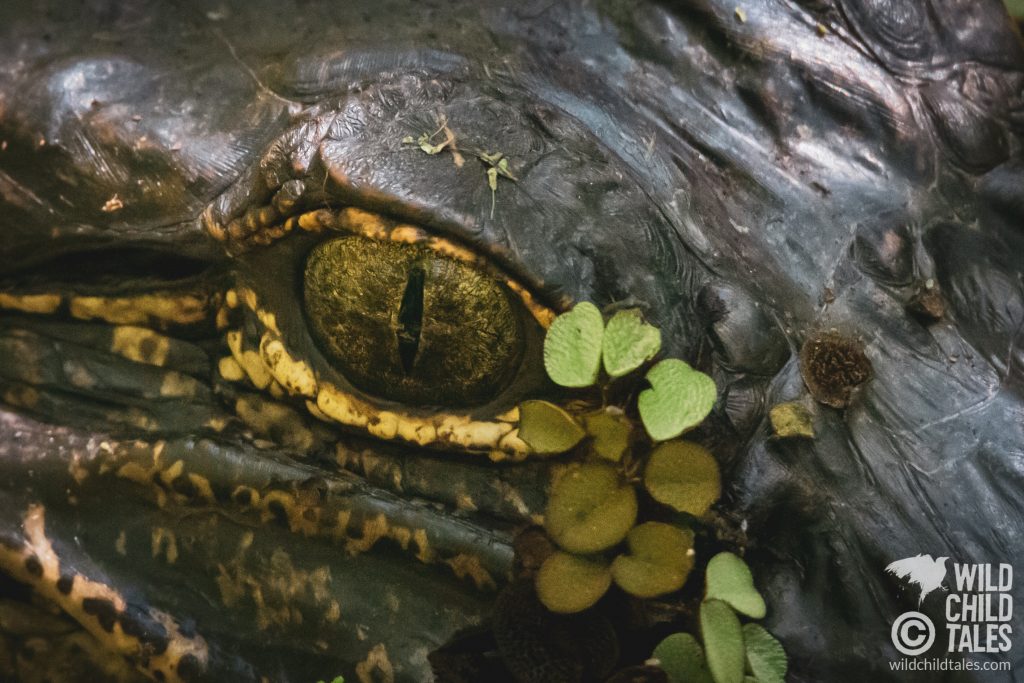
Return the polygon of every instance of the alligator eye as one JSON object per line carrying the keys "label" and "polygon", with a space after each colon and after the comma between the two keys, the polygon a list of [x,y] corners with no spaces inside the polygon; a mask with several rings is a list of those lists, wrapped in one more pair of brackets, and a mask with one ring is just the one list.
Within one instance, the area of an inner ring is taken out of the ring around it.
{"label": "alligator eye", "polygon": [[522,322],[505,286],[473,266],[442,255],[424,246],[348,236],[317,244],[307,259],[304,277],[304,307],[314,336],[323,351],[354,386],[373,395],[409,404],[461,406],[478,405],[496,396],[510,381],[518,368],[524,344]]}

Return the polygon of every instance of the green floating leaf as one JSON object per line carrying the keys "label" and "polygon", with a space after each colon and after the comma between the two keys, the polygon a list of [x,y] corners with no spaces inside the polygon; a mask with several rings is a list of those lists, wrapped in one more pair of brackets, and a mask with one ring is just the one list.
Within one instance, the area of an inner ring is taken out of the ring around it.
{"label": "green floating leaf", "polygon": [[611,573],[616,583],[628,593],[641,598],[649,598],[676,591],[683,586],[693,566],[693,533],[668,524],[657,522],[647,522],[634,528],[628,533],[627,540],[630,554],[618,556],[612,563]]}
{"label": "green floating leaf", "polygon": [[782,646],[768,631],[758,624],[749,623],[744,625],[742,629],[746,653],[747,666],[757,683],[784,683],[788,665],[787,657]]}
{"label": "green floating leaf", "polygon": [[638,407],[641,418],[648,433],[653,440],[662,441],[674,438],[697,425],[707,416],[714,404],[717,396],[717,389],[713,380],[705,374],[695,370],[681,359],[666,359],[656,364],[645,377],[652,387],[641,392],[638,398]]}
{"label": "green floating leaf", "polygon": [[586,434],[582,426],[567,412],[558,406],[549,402],[538,400],[527,400],[519,405],[520,419],[518,436],[524,441],[538,454],[553,454],[562,453],[569,450],[579,443]]}
{"label": "green floating leaf", "polygon": [[809,410],[799,402],[788,402],[774,405],[768,412],[774,435],[780,438],[794,438],[801,437],[813,439],[815,435],[813,428],[813,417]]}
{"label": "green floating leaf", "polygon": [[544,342],[543,352],[545,369],[552,380],[561,386],[577,388],[591,386],[596,382],[600,363],[604,327],[602,315],[595,305],[589,302],[581,302],[570,311],[557,317],[548,330]]}
{"label": "green floating leaf", "polygon": [[644,472],[644,484],[654,499],[675,509],[698,517],[704,515],[721,494],[721,488],[719,468],[713,456],[701,446],[695,443],[683,441],[671,441],[659,445],[650,456]]}
{"label": "green floating leaf", "polygon": [[606,464],[586,464],[569,470],[557,482],[552,489],[545,514],[545,528],[554,541],[565,550],[576,553],[592,553],[604,550],[620,542],[635,523],[637,512],[637,498],[633,487],[622,480],[617,470]]}
{"label": "green floating leaf", "polygon": [[583,416],[586,431],[593,439],[593,450],[600,457],[613,462],[619,462],[628,448],[632,431],[632,422],[622,414],[614,414],[605,409]]}
{"label": "green floating leaf", "polygon": [[745,661],[743,634],[739,620],[730,606],[724,602],[712,599],[703,601],[700,608],[700,621],[701,633],[705,648],[708,666],[715,683],[744,683]]}
{"label": "green floating leaf", "polygon": [[713,683],[706,661],[703,650],[695,638],[687,633],[675,633],[667,637],[658,644],[654,650],[653,655],[659,662],[660,667],[668,676],[670,683]]}
{"label": "green floating leaf", "polygon": [[601,560],[574,555],[559,551],[554,553],[544,561],[536,577],[536,588],[539,599],[551,612],[564,613],[574,613],[584,610],[596,603],[607,591],[611,583],[611,576],[607,562]]}
{"label": "green floating leaf", "polygon": [[619,310],[611,317],[605,330],[603,340],[603,361],[606,372],[612,377],[619,377],[629,373],[657,354],[661,346],[661,334],[658,329],[644,322],[641,312],[637,309]]}
{"label": "green floating leaf", "polygon": [[714,556],[709,562],[706,570],[705,587],[705,599],[716,599],[726,602],[739,612],[755,619],[764,618],[766,611],[766,606],[762,597],[755,587],[750,569],[742,559],[733,553],[723,552]]}

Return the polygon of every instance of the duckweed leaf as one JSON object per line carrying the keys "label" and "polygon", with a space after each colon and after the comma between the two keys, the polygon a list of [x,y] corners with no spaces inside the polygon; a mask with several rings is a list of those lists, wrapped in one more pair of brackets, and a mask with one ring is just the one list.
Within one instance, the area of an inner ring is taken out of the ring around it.
{"label": "duckweed leaf", "polygon": [[714,381],[704,373],[695,370],[680,359],[667,359],[658,363],[647,373],[646,378],[652,387],[641,392],[638,398],[638,407],[641,418],[650,437],[656,441],[662,441],[674,438],[699,424],[707,415],[715,403],[717,391]]}
{"label": "duckweed leaf", "polygon": [[637,513],[637,498],[633,487],[623,481],[613,466],[602,464],[587,464],[569,469],[552,488],[545,514],[545,527],[554,541],[565,550],[576,553],[592,553],[604,550],[620,542],[634,524]]}
{"label": "duckweed leaf", "polygon": [[606,372],[612,377],[619,377],[629,373],[657,354],[661,346],[661,334],[659,330],[645,322],[640,311],[635,309],[617,311],[609,321],[605,330],[603,340],[603,361]]}
{"label": "duckweed leaf", "polygon": [[750,569],[742,559],[733,553],[723,552],[714,556],[708,564],[706,571],[705,600],[717,599],[726,602],[739,612],[755,619],[764,618],[766,611],[765,601],[755,587]]}
{"label": "duckweed leaf", "polygon": [[658,644],[654,650],[653,657],[659,660],[660,666],[669,678],[670,683],[713,683],[706,661],[703,650],[695,638],[687,633],[675,633],[667,637]]}
{"label": "duckweed leaf", "polygon": [[744,683],[745,663],[743,635],[740,623],[735,613],[729,605],[719,600],[712,599],[703,601],[700,608],[700,621],[701,633],[705,648],[708,666],[715,683]]}
{"label": "duckweed leaf", "polygon": [[742,629],[746,653],[747,666],[757,683],[784,683],[786,673],[788,666],[787,658],[783,647],[768,631],[758,624],[750,623],[744,625]]}
{"label": "duckweed leaf", "polygon": [[675,509],[698,517],[704,515],[720,495],[721,489],[719,468],[713,456],[701,446],[695,443],[683,441],[671,441],[659,445],[650,456],[644,472],[644,484],[654,499]]}
{"label": "duckweed leaf", "polygon": [[605,594],[611,583],[611,577],[607,561],[576,555],[558,551],[552,554],[542,565],[536,576],[536,588],[539,599],[551,612],[562,613],[573,613],[581,611],[593,605]]}
{"label": "duckweed leaf", "polygon": [[519,404],[520,419],[518,436],[524,441],[538,454],[555,454],[568,451],[581,441],[586,433],[581,425],[567,412],[558,406],[547,401],[529,400]]}
{"label": "duckweed leaf", "polygon": [[606,410],[602,410],[587,415],[583,418],[587,433],[593,438],[593,450],[600,457],[613,462],[619,462],[629,446],[629,442],[632,430],[632,423],[623,414],[614,414]]}
{"label": "duckweed leaf", "polygon": [[693,565],[693,533],[661,522],[646,522],[632,529],[626,538],[630,554],[618,556],[612,563],[611,573],[616,583],[628,593],[641,598],[649,598],[675,591],[683,586]]}
{"label": "duckweed leaf", "polygon": [[595,305],[589,302],[581,302],[568,312],[557,317],[548,330],[544,342],[544,364],[549,377],[558,385],[575,388],[591,386],[596,382],[600,363],[604,327],[602,315]]}

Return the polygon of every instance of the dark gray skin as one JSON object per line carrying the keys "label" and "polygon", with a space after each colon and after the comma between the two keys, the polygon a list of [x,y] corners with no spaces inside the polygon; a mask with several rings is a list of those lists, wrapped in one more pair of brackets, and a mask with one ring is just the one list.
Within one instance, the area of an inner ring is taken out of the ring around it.
{"label": "dark gray skin", "polygon": [[[765,623],[790,653],[792,681],[905,680],[891,671],[890,623],[918,599],[883,572],[889,562],[922,552],[962,562],[1024,562],[1024,234],[1024,48],[1001,3],[883,0],[772,2],[717,3],[415,3],[235,3],[216,8],[95,2],[86,8],[5,2],[0,12],[0,270],[6,291],[87,291],[78,268],[91,263],[125,289],[166,281],[250,282],[282,311],[298,307],[273,256],[230,255],[208,234],[202,214],[223,223],[266,201],[287,180],[303,181],[302,207],[355,205],[385,211],[468,244],[516,273],[553,305],[568,300],[637,304],[662,331],[667,351],[713,374],[722,396],[702,436],[722,463],[727,483],[722,513],[747,522],[747,557],[770,608]],[[233,411],[213,368],[226,347],[213,329],[169,331],[180,343],[167,363],[203,384],[191,401],[154,400],[139,364],[103,351],[103,323],[3,312],[2,389],[31,385],[48,398],[32,407],[0,406],[0,531],[9,548],[22,543],[27,506],[46,505],[48,534],[66,565],[196,629],[210,646],[210,660],[182,678],[308,680],[343,673],[353,681],[372,644],[386,643],[396,681],[427,678],[425,653],[488,613],[493,596],[393,551],[348,556],[332,544],[267,525],[255,533],[260,558],[285,547],[293,570],[329,567],[343,618],[256,626],[254,605],[225,610],[216,585],[217,567],[231,562],[245,523],[202,507],[152,505],[131,482],[102,477],[105,445],[160,440],[203,472],[317,486],[367,509],[387,504],[458,546],[481,551],[499,578],[509,568],[511,531],[526,520],[496,497],[476,516],[414,505],[448,480],[496,477],[524,491],[528,513],[543,510],[544,465],[492,466],[452,455],[413,451],[323,426],[318,440],[423,468],[424,486],[395,497],[366,482],[265,438],[254,445],[245,429],[209,430],[208,419]],[[816,405],[814,441],[773,440],[765,411],[776,403],[806,397],[797,351],[814,332],[832,328],[862,341],[874,373],[845,410]],[[403,137],[433,131],[442,111],[465,149],[497,149],[510,157],[519,182],[500,182],[493,219],[483,166],[402,146]],[[148,546],[156,524],[196,541],[173,565]],[[937,287],[946,310],[937,320],[911,312],[911,301],[928,280]],[[1019,673],[930,674],[928,680],[1012,681]],[[99,386],[75,385],[68,364],[88,361]],[[383,586],[397,586],[402,608],[382,618]],[[145,551],[124,555],[111,551],[124,529]],[[144,430],[118,418],[131,407],[153,417]],[[76,458],[97,470],[79,484],[68,465]],[[1024,662],[1020,642],[1010,653],[976,660]],[[304,609],[315,600],[311,583],[292,597]],[[941,590],[924,607],[941,622]],[[15,582],[4,591],[22,601],[27,592]],[[1011,622],[1018,638],[1024,627],[1019,609]],[[101,210],[115,193],[125,207]]]}

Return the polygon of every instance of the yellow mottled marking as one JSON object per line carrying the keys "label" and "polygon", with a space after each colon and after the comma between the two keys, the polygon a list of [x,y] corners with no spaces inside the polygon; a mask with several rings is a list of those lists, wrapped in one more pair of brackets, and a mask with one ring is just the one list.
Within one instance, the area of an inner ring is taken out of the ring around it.
{"label": "yellow mottled marking", "polygon": [[132,326],[118,326],[113,329],[113,336],[111,350],[121,356],[133,361],[162,367],[166,361],[170,346],[170,339],[149,329]]}
{"label": "yellow mottled marking", "polygon": [[60,305],[61,301],[60,295],[52,294],[16,295],[5,293],[0,293],[0,308],[11,309],[29,313],[49,314],[55,312]]}
{"label": "yellow mottled marking", "polygon": [[210,302],[208,298],[194,295],[143,294],[135,296],[115,297],[89,296],[73,296],[70,300],[70,311],[73,317],[80,319],[98,319],[117,324],[130,325],[142,325],[154,321],[178,324],[189,324],[199,322],[206,318],[209,312]]}
{"label": "yellow mottled marking", "polygon": [[394,669],[388,657],[386,647],[382,642],[372,648],[365,659],[356,665],[356,674],[360,683],[394,683]]}

